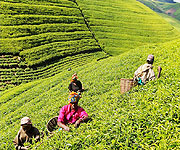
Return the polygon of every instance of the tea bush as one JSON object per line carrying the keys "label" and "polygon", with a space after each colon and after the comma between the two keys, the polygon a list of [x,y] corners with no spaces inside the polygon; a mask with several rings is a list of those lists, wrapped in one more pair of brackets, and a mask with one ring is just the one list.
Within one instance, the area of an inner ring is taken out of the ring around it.
{"label": "tea bush", "polygon": [[127,1],[113,0],[115,1],[109,0],[95,0],[91,1],[85,0],[76,0],[77,3],[85,17],[86,20],[91,30],[100,43],[101,47],[103,47],[105,51],[112,55],[117,55],[122,53],[128,50],[133,49],[138,46],[154,43],[165,42],[170,40],[179,38],[179,32],[171,26],[159,16],[139,2],[132,0]]}
{"label": "tea bush", "polygon": [[[0,0],[0,17],[1,21],[0,26],[0,55],[13,55],[21,57],[21,61],[15,62],[4,63],[0,66],[1,71],[0,90],[4,90],[22,83],[56,74],[66,69],[72,65],[67,61],[63,61],[67,57],[87,54],[88,59],[87,62],[90,62],[90,58],[88,54],[92,52],[92,59],[96,58],[99,59],[108,56],[104,53],[108,53],[112,55],[117,55],[139,46],[153,43],[164,42],[179,38],[179,34],[174,27],[171,26],[155,13],[137,1],[131,0],[125,1],[115,0],[110,0],[106,1],[102,0],[95,0],[91,1],[83,0],[35,0],[31,1],[25,0]],[[79,57],[73,57],[76,65],[79,62],[79,66],[85,63],[85,56],[83,56],[82,64],[78,61]],[[61,66],[54,66],[54,69],[46,69],[47,66],[54,63]],[[56,69],[60,67],[60,71]],[[50,75],[48,75],[48,71],[50,71]]]}
{"label": "tea bush", "polygon": [[[107,57],[106,53],[99,51],[91,52],[90,54],[87,50],[87,54],[86,52],[84,53],[71,56],[68,56],[57,61],[54,60],[54,63],[50,64],[43,65],[43,67],[38,67],[35,69],[30,68],[28,67],[24,69],[25,68],[19,68],[24,65],[22,62],[16,62],[16,68],[0,69],[0,74],[1,78],[0,80],[1,84],[0,85],[0,89],[1,91],[11,88],[20,84],[24,82],[29,82],[33,80],[42,79],[53,76],[61,72],[70,68],[73,68],[81,66],[90,62],[93,60],[97,60],[104,57]],[[1,65],[9,67],[10,64],[6,62],[2,64]],[[13,58],[11,61],[14,60]],[[90,47],[93,48],[95,47]]]}
{"label": "tea bush", "polygon": [[76,7],[76,5],[73,1],[67,0],[59,0],[61,1],[57,0],[59,1],[55,0],[35,0],[31,1],[25,0],[0,0],[0,1],[5,2],[16,3],[20,3],[32,5],[32,4],[36,5],[40,5],[53,6],[69,7],[71,8]]}
{"label": "tea bush", "polygon": [[[56,55],[53,49],[50,55],[47,51],[41,52],[42,56],[37,53],[33,53],[30,52],[33,47],[37,51],[39,50],[38,46],[42,46],[46,47],[50,52],[52,47],[47,47],[52,44],[57,45],[57,42],[63,41],[68,43],[65,45],[69,45],[77,40],[93,39],[93,35],[92,34],[87,27],[85,23],[82,15],[76,4],[72,1],[66,0],[59,1],[53,0],[30,1],[22,0],[17,0],[13,1],[9,0],[0,1],[0,9],[1,17],[0,15],[1,23],[1,36],[0,53],[5,54],[15,54],[26,58],[22,58],[28,61],[25,62],[29,65],[38,65],[43,63],[48,59],[53,60],[55,56],[60,58],[77,54],[84,53],[85,50],[81,47],[72,47],[61,49],[61,54]],[[97,48],[97,44],[95,40],[91,45],[92,47],[88,44],[84,44],[86,51],[90,52],[99,51],[103,51],[99,48]],[[36,63],[29,61],[34,59],[39,60],[35,62]],[[62,47],[64,44],[59,43],[59,47]],[[72,53],[72,49],[79,49],[77,50]],[[28,55],[28,60],[26,55]],[[29,52],[31,53],[27,54]]]}
{"label": "tea bush", "polygon": [[10,38],[21,37],[33,35],[36,35],[49,32],[66,32],[83,31],[87,31],[87,28],[85,24],[81,24],[73,23],[75,24],[71,23],[73,24],[49,24],[33,25],[15,26],[2,26],[0,29],[0,34],[2,38]]}
{"label": "tea bush", "polygon": [[[20,126],[20,119],[24,116],[30,116],[33,124],[41,131],[46,132],[46,124],[51,117],[58,115],[60,108],[64,105],[68,103],[67,99],[68,95],[68,86],[72,73],[77,72],[79,79],[81,80],[86,91],[82,94],[82,98],[79,103],[87,112],[92,119],[92,121],[85,124],[81,124],[78,130],[71,126],[72,132],[61,131],[56,133],[53,137],[47,139],[48,134],[44,136],[43,143],[36,149],[170,149],[179,149],[179,127],[179,103],[180,89],[179,91],[180,79],[179,73],[180,67],[180,63],[178,60],[180,56],[180,40],[174,40],[174,41],[162,44],[149,45],[138,48],[122,54],[116,57],[111,57],[104,60],[96,61],[81,67],[74,68],[70,71],[65,71],[47,79],[40,80],[19,86],[3,93],[0,98],[0,119],[0,135],[1,149],[13,149],[12,141],[17,133]],[[157,65],[163,68],[161,78],[150,82],[144,86],[139,86],[135,87],[130,91],[122,95],[120,93],[120,78],[132,78],[134,72],[141,64],[145,63],[148,54],[152,54],[155,56],[154,71],[157,76]],[[32,145],[33,150],[40,143]]]}
{"label": "tea bush", "polygon": [[[12,55],[12,61],[14,56],[18,56],[20,61],[10,62],[7,61],[0,64],[1,75],[0,84],[0,91],[16,86],[22,83],[41,78],[52,76],[72,66],[80,66],[93,60],[102,58],[107,55],[102,50],[84,22],[84,18],[79,9],[74,1],[64,0],[35,0],[31,1],[23,0],[0,0],[0,17],[1,21],[0,26],[0,54],[2,57],[0,60],[5,56]],[[68,61],[74,59],[72,63]]]}

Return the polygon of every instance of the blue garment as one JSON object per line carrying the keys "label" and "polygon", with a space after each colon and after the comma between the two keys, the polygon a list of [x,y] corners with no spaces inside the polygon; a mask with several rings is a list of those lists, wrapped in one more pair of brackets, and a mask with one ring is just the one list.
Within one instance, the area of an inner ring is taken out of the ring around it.
{"label": "blue garment", "polygon": [[144,85],[144,82],[142,82],[141,78],[138,78],[138,85]]}
{"label": "blue garment", "polygon": [[62,129],[63,128],[59,128],[58,131],[61,131]]}

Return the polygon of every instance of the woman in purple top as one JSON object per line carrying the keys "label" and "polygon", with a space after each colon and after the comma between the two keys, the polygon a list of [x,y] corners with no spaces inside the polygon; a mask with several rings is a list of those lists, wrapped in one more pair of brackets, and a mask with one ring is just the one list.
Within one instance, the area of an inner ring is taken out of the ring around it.
{"label": "woman in purple top", "polygon": [[78,102],[80,98],[80,96],[75,92],[71,92],[68,98],[69,102],[69,104],[62,107],[59,113],[58,119],[57,122],[58,126],[66,131],[70,131],[70,128],[66,125],[69,124],[75,124],[75,128],[79,127],[80,123],[87,122],[89,120],[88,115],[85,111],[84,109],[79,106],[78,107]]}

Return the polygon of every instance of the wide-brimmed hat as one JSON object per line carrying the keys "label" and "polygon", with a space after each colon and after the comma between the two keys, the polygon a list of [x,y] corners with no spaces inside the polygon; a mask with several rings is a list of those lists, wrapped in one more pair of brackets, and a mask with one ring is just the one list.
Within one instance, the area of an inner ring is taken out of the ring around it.
{"label": "wide-brimmed hat", "polygon": [[69,95],[68,99],[69,103],[74,103],[78,102],[81,97],[78,93],[74,92],[71,92]]}
{"label": "wide-brimmed hat", "polygon": [[147,61],[154,61],[154,57],[151,53],[149,56],[148,54]]}
{"label": "wide-brimmed hat", "polygon": [[21,120],[21,125],[28,124],[32,124],[30,118],[28,117],[23,117]]}

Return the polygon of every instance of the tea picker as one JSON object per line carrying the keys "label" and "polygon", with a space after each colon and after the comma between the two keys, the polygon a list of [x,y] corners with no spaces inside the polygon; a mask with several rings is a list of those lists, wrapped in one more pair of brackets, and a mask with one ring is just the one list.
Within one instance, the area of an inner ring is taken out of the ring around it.
{"label": "tea picker", "polygon": [[[147,59],[147,63],[143,65],[142,65],[136,70],[134,74],[134,79],[133,77],[135,85],[144,85],[148,82],[152,80],[155,80],[155,74],[153,70],[153,65],[152,67],[154,60],[154,56],[152,55],[148,55]],[[161,73],[162,68],[159,65],[158,68],[158,73],[157,78],[159,78]]]}
{"label": "tea picker", "polygon": [[80,124],[84,122],[87,122],[89,119],[88,115],[84,109],[79,106],[78,105],[79,100],[81,97],[78,93],[74,92],[71,92],[69,95],[68,99],[69,103],[68,105],[63,106],[60,110],[59,115],[57,121],[58,126],[64,130],[66,131],[70,131],[70,128],[66,125],[69,124],[74,124],[75,128],[79,127]]}
{"label": "tea picker", "polygon": [[[148,55],[147,59],[147,63],[143,65],[142,65],[135,71],[133,79],[121,79],[120,86],[121,90],[121,94],[122,94],[130,90],[133,86],[140,85],[144,85],[148,82],[152,80],[155,80],[155,74],[153,70],[153,65],[152,67],[154,60],[154,56],[152,55]],[[159,65],[158,68],[158,73],[157,78],[159,78],[161,73],[162,69]]]}
{"label": "tea picker", "polygon": [[72,75],[71,82],[68,87],[70,93],[71,92],[75,92],[81,94],[82,91],[83,93],[84,89],[81,82],[79,81],[76,73],[75,73]]}
{"label": "tea picker", "polygon": [[32,144],[32,140],[34,137],[35,142],[41,141],[40,140],[40,133],[38,129],[32,125],[32,123],[29,117],[23,117],[21,120],[21,127],[17,135],[13,141],[13,142],[15,146],[16,150],[25,150],[29,149],[30,145],[26,146],[27,145],[23,145],[26,144],[28,141],[31,145]]}

